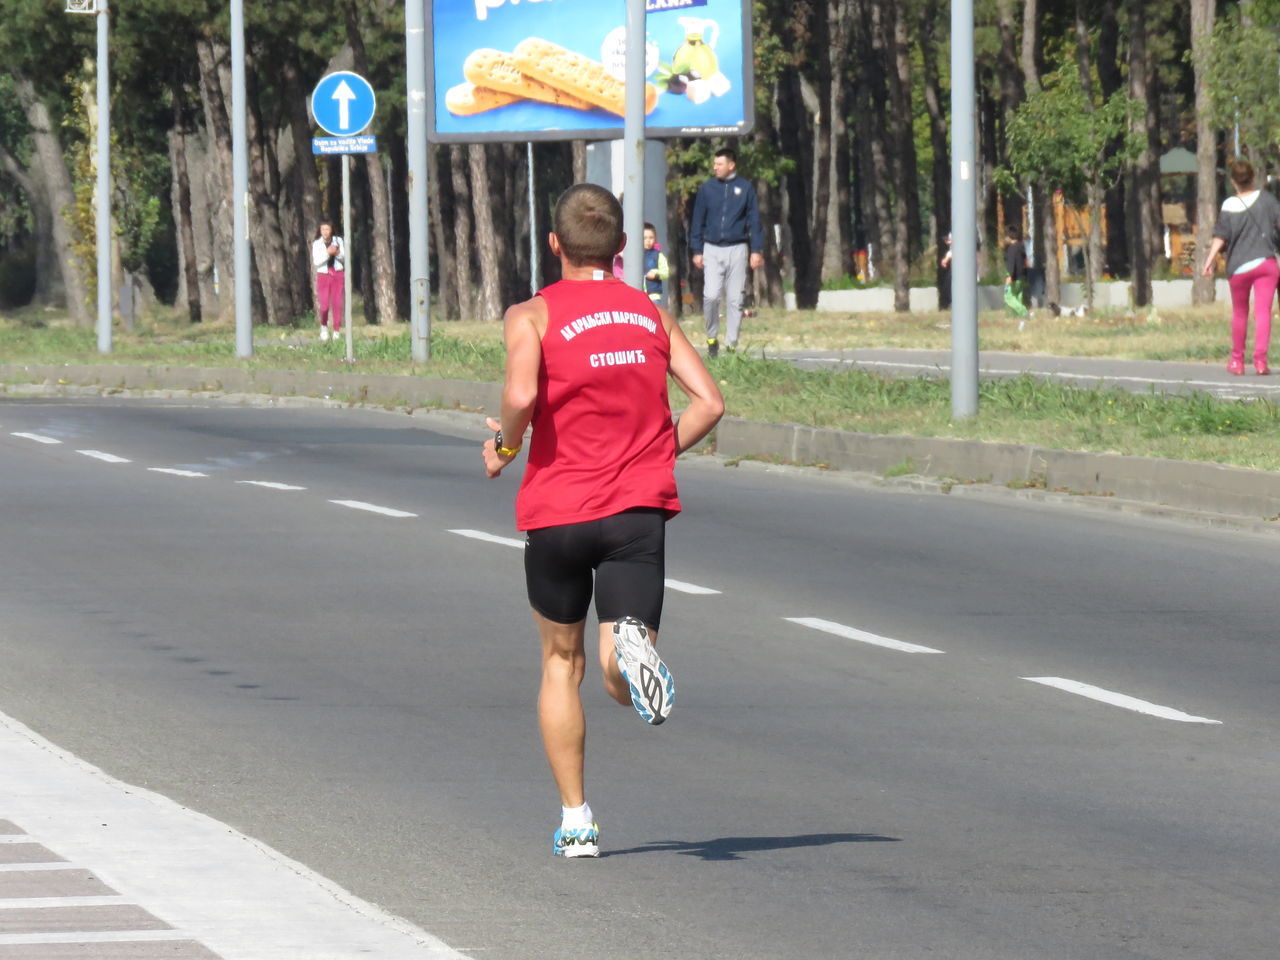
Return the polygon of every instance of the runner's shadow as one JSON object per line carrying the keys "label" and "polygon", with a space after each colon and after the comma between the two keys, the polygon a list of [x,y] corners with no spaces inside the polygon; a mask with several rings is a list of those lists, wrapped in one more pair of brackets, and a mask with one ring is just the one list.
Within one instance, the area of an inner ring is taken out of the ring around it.
{"label": "runner's shadow", "polygon": [[782,837],[727,837],[702,842],[662,841],[626,849],[602,852],[601,857],[663,852],[673,852],[683,855],[694,856],[707,861],[726,861],[743,859],[742,854],[754,852],[848,843],[883,842],[901,842],[899,838],[857,833],[821,833]]}

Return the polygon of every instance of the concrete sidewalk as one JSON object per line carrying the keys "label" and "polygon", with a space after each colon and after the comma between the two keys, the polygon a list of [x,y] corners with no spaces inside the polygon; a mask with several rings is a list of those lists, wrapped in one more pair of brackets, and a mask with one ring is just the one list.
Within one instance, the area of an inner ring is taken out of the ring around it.
{"label": "concrete sidewalk", "polygon": [[[929,484],[929,488],[954,494],[969,486],[1032,498],[1066,498],[1114,508],[1152,511],[1209,522],[1227,522],[1263,531],[1280,530],[1280,473],[1214,464],[1112,454],[1081,453],[1027,445],[934,438],[877,435],[725,418],[709,442],[709,447],[725,458],[751,458],[879,475],[913,475],[894,482]],[[90,394],[175,397],[199,394],[285,403],[313,397],[339,403],[360,403],[413,413],[445,409],[491,414],[499,409],[501,384],[343,371],[334,373],[156,366],[24,365],[0,365],[0,381],[7,396]],[[1271,378],[1236,378],[1205,365],[1016,356],[1030,372],[1081,379],[1117,377],[1122,369],[1135,385],[1146,372],[1164,386],[1191,389],[1197,381],[1235,387],[1242,381],[1265,381],[1258,389],[1271,389]],[[850,351],[843,355],[815,356],[796,362],[908,364],[899,370],[943,370],[942,355],[910,351]],[[999,374],[1011,354],[984,354],[983,362],[993,376]],[[483,434],[483,421],[476,416],[477,436]]]}

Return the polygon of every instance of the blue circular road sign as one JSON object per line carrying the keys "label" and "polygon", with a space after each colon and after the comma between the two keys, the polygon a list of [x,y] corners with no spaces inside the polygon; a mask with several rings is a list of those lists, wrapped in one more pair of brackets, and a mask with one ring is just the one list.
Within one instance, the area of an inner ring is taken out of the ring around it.
{"label": "blue circular road sign", "polygon": [[352,72],[342,71],[327,75],[316,85],[311,98],[311,109],[316,122],[323,130],[331,135],[341,137],[358,135],[368,126],[374,115],[376,107],[376,97],[370,84],[366,79]]}

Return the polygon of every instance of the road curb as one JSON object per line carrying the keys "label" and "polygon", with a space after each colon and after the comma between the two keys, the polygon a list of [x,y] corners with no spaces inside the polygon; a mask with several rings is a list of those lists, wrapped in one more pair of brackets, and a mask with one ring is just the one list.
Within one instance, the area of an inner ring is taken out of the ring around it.
{"label": "road curb", "polygon": [[[1109,454],[1083,453],[1026,445],[938,438],[878,435],[786,424],[774,424],[726,417],[710,441],[715,452],[727,458],[753,458],[857,472],[912,474],[954,489],[955,484],[997,485],[1049,495],[1080,495],[1256,521],[1280,516],[1280,473],[1207,463]],[[260,394],[276,398],[315,397],[346,404],[366,404],[411,411],[424,408],[493,412],[499,410],[502,384],[411,376],[170,366],[0,364],[0,389],[12,396],[32,392],[17,385],[34,385],[43,395],[72,387],[96,387],[102,395],[135,391],[175,390],[214,394]]]}

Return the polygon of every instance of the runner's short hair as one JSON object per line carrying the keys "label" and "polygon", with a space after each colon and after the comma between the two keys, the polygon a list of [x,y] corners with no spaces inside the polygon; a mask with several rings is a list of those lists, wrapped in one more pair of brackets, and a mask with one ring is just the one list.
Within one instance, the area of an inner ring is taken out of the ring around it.
{"label": "runner's short hair", "polygon": [[607,190],[594,184],[578,183],[566,190],[557,203],[553,217],[553,227],[566,258],[574,265],[601,265],[612,268],[613,258],[621,249],[623,229],[623,212],[620,202]]}
{"label": "runner's short hair", "polygon": [[1230,178],[1237,188],[1242,189],[1253,185],[1255,178],[1255,170],[1252,164],[1244,159],[1237,159],[1230,164],[1229,170]]}
{"label": "runner's short hair", "polygon": [[715,152],[715,157],[724,157],[728,160],[736,165],[736,151],[731,147],[726,146],[719,149]]}

